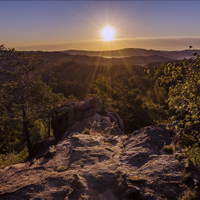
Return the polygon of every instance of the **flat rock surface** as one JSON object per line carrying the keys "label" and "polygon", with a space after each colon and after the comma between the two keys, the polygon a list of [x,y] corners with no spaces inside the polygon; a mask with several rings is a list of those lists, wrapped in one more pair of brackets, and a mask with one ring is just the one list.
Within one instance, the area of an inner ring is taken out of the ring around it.
{"label": "flat rock surface", "polygon": [[[190,188],[184,179],[185,171],[185,161],[176,159],[174,154],[167,154],[162,151],[163,144],[170,144],[171,141],[169,133],[163,125],[158,127],[147,127],[128,135],[117,136],[111,135],[106,135],[100,132],[91,131],[87,134],[72,132],[65,138],[56,145],[52,145],[47,153],[42,158],[33,160],[31,162],[14,165],[0,169],[0,199],[40,199],[44,198],[57,199],[80,199],[103,200],[150,199],[176,199],[184,195],[184,192]],[[198,175],[195,176],[194,172],[190,172],[193,178],[194,184],[198,184]]]}

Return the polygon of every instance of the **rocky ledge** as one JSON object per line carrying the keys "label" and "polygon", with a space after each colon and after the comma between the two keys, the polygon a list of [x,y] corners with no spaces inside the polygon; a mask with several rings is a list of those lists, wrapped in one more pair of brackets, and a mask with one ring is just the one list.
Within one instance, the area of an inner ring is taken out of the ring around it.
{"label": "rocky ledge", "polygon": [[[103,200],[154,199],[177,199],[183,196],[185,192],[200,185],[198,172],[189,160],[180,154],[168,154],[162,151],[163,145],[171,143],[171,136],[165,125],[146,127],[127,135],[122,135],[123,124],[120,118],[115,114],[104,110],[104,116],[102,110],[91,114],[83,114],[86,110],[82,110],[80,115],[79,121],[74,117],[70,125],[66,125],[66,131],[59,137],[63,139],[55,145],[51,145],[47,151],[39,158],[26,163],[18,164],[6,167],[0,169],[0,199],[45,199],[65,199],[73,200],[80,199]],[[69,120],[69,111],[65,107],[65,112],[59,117],[54,118],[54,124],[63,123],[65,114]],[[55,122],[59,118],[59,122]]]}

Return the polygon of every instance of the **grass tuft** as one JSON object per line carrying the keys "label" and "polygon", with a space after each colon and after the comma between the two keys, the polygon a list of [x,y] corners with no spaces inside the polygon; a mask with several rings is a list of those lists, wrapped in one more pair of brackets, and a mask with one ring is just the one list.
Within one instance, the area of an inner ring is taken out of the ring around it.
{"label": "grass tuft", "polygon": [[86,129],[81,133],[84,134],[90,135],[91,134],[89,129]]}
{"label": "grass tuft", "polygon": [[57,167],[57,172],[62,172],[67,170],[69,168],[67,166],[63,165]]}
{"label": "grass tuft", "polygon": [[175,151],[175,147],[172,143],[169,145],[165,145],[163,146],[163,150],[168,153],[173,153]]}

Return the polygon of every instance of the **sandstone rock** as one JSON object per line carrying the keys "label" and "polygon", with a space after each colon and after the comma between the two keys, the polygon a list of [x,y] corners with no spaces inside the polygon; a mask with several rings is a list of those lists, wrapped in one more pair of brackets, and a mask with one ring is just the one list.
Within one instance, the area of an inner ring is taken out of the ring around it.
{"label": "sandstone rock", "polygon": [[[89,130],[91,134],[84,134],[81,132],[69,132],[69,135],[56,145],[50,147],[44,157],[35,160],[31,164],[27,163],[19,164],[0,169],[0,199],[54,199],[59,200],[63,199],[74,200],[78,199],[105,200],[118,200],[145,199],[149,200],[160,199],[177,199],[182,196],[186,190],[199,185],[199,175],[194,166],[185,158],[181,160],[176,159],[174,155],[165,154],[161,151],[163,144],[170,144],[171,138],[168,130],[164,126],[152,127],[146,127],[127,135],[106,135],[102,130],[95,132],[99,124],[94,121],[100,119],[100,126],[104,127],[101,123],[109,117],[96,114],[90,118],[94,123]],[[62,166],[65,170],[58,171]]]}
{"label": "sandstone rock", "polygon": [[115,123],[115,125],[116,125],[122,130],[124,130],[124,126],[123,122],[117,113],[111,112],[106,111],[107,116],[110,118],[110,121]]}
{"label": "sandstone rock", "polygon": [[76,104],[75,106],[75,110],[77,110],[81,112],[86,111],[92,108],[94,108],[98,110],[97,112],[101,112],[102,110],[102,106],[98,97],[93,97],[95,98],[91,98],[85,101],[82,101]]}
{"label": "sandstone rock", "polygon": [[101,194],[98,195],[97,199],[100,200],[109,200],[107,199],[112,200],[117,200],[117,199],[113,194],[112,190],[107,190]]}
{"label": "sandstone rock", "polygon": [[[116,135],[125,133],[124,132],[124,127],[123,122],[120,118],[118,114],[105,110],[101,104],[99,98],[91,98],[87,100],[79,102],[80,103],[71,104],[68,106],[58,108],[54,111],[56,114],[53,118],[51,123],[53,130],[54,135],[58,142],[59,141],[66,137],[72,132],[82,132],[83,130],[87,128],[91,128],[96,129],[97,132],[101,131],[107,134],[112,134]],[[104,115],[106,116],[101,116]]]}

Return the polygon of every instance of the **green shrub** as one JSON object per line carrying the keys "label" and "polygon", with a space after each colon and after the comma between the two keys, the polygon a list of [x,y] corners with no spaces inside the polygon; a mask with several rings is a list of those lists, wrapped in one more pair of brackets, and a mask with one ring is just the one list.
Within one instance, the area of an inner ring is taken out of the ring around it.
{"label": "green shrub", "polygon": [[196,192],[191,190],[188,190],[188,192],[187,190],[182,198],[182,200],[195,200],[196,198]]}
{"label": "green shrub", "polygon": [[4,154],[0,154],[0,167],[5,166],[7,166],[23,162],[28,155],[28,150],[26,146],[22,151],[18,154],[14,151],[10,153]]}
{"label": "green shrub", "polygon": [[189,146],[193,146],[197,141],[193,135],[185,134],[185,132],[182,136],[181,141],[180,139],[180,144],[187,147]]}
{"label": "green shrub", "polygon": [[65,102],[79,102],[79,100],[73,95],[69,95],[66,100]]}
{"label": "green shrub", "polygon": [[155,123],[155,124],[159,124],[165,122],[167,123],[168,121],[168,111],[164,109],[164,106],[163,106],[158,103],[154,103],[152,99],[145,97],[143,97],[143,102],[142,106],[145,111],[146,109],[146,111],[151,117]]}
{"label": "green shrub", "polygon": [[156,73],[155,79],[157,79],[158,84],[163,87],[167,87],[168,95],[167,101],[170,109],[175,111],[175,117],[179,120],[185,121],[184,124],[185,128],[189,127],[193,124],[198,124],[200,120],[199,116],[200,106],[199,108],[200,102],[200,95],[199,91],[200,79],[200,72],[199,68],[200,62],[200,58],[198,55],[195,59],[191,58],[189,59],[185,59],[181,61],[176,61],[169,63],[166,65],[161,65],[159,69],[159,73]]}
{"label": "green shrub", "polygon": [[21,143],[23,142],[18,139],[16,139],[12,142],[10,142],[9,147],[10,151],[15,151],[16,153],[20,153],[25,147],[25,143]]}
{"label": "green shrub", "polygon": [[197,143],[196,145],[195,145],[191,148],[187,149],[186,150],[186,154],[197,168],[200,172],[200,148]]}

